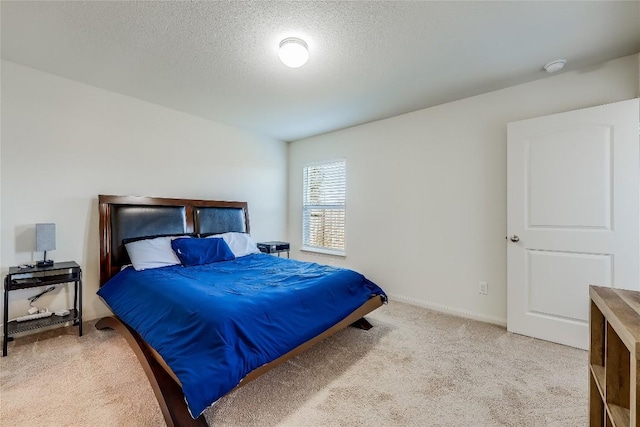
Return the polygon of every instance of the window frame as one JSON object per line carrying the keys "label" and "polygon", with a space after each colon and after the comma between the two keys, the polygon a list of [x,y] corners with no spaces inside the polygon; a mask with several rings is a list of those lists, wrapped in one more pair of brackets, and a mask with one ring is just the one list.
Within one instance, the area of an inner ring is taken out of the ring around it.
{"label": "window frame", "polygon": [[[330,160],[317,161],[308,163],[303,166],[302,188],[302,238],[301,251],[342,257],[346,257],[346,209],[347,205],[346,201],[347,185],[347,169],[346,158],[335,158]],[[307,187],[307,176],[309,168],[326,165],[336,164],[341,162],[343,166],[343,177],[342,187],[344,194],[342,205],[331,205],[327,204],[321,205],[306,205],[305,194],[308,190]],[[316,246],[310,245],[308,240],[309,236],[305,234],[305,218],[307,210],[314,209],[323,209],[322,206],[327,206],[326,210],[333,210],[338,209],[343,211],[344,220],[342,224],[343,247],[341,250],[324,246]]]}

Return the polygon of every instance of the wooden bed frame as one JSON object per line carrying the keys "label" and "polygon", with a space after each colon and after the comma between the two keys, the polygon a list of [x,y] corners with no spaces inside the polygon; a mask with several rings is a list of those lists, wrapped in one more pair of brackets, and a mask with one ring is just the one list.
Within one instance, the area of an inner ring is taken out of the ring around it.
{"label": "wooden bed frame", "polygon": [[[100,237],[100,286],[104,285],[128,260],[122,241],[126,239],[155,235],[180,234],[220,233],[228,231],[250,232],[247,202],[236,202],[201,200],[99,195]],[[115,316],[101,318],[96,324],[97,329],[114,329],[125,338],[136,355],[146,374],[157,399],[167,425],[171,427],[208,426],[203,414],[193,420],[188,410],[179,380],[157,352],[146,343],[136,331]],[[384,304],[381,296],[374,296],[344,319],[319,335],[271,362],[249,373],[236,388],[240,387],[326,338],[350,325],[365,329],[372,327],[363,316]]]}

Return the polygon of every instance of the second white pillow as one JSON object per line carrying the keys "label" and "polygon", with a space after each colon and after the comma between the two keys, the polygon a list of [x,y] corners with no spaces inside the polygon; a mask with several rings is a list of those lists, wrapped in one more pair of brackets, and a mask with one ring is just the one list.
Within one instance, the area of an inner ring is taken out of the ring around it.
{"label": "second white pillow", "polygon": [[251,254],[261,253],[256,244],[248,233],[229,232],[210,236],[206,236],[209,238],[222,238],[230,248],[236,258]]}

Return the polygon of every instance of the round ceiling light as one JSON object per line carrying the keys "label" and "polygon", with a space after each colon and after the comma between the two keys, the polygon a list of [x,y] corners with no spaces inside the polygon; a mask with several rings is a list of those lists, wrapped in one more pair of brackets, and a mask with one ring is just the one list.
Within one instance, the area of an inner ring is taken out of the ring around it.
{"label": "round ceiling light", "polygon": [[544,69],[549,73],[551,73],[556,72],[560,70],[564,67],[566,63],[566,59],[560,59],[547,63],[544,67]]}
{"label": "round ceiling light", "polygon": [[303,40],[296,38],[286,38],[280,42],[279,57],[282,62],[289,67],[294,68],[298,68],[304,65],[309,60],[309,54],[307,45]]}

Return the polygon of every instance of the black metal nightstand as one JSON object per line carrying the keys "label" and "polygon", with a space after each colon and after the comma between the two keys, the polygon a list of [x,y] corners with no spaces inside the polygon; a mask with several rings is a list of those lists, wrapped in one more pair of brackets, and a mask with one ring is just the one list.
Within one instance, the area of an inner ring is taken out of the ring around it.
{"label": "black metal nightstand", "polygon": [[257,243],[257,247],[261,252],[269,254],[273,254],[277,253],[280,258],[280,253],[285,252],[287,253],[287,258],[289,258],[290,250],[290,242],[274,241],[270,241],[268,242],[263,242]]}
{"label": "black metal nightstand", "polygon": [[[11,267],[5,279],[4,293],[3,340],[3,357],[7,355],[7,347],[10,336],[18,333],[72,321],[74,325],[78,325],[79,336],[82,336],[82,270],[76,262],[59,262],[47,267],[29,267],[25,268]],[[74,282],[74,305],[69,314],[64,316],[53,315],[46,317],[20,322],[14,321],[8,322],[8,296],[10,291],[38,287],[55,286]]]}

